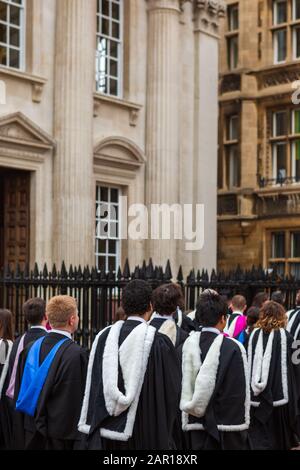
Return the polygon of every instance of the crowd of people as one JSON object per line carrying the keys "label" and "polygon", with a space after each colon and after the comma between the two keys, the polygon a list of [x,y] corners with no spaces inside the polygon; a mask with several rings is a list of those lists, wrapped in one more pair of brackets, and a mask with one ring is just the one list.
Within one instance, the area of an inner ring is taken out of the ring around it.
{"label": "crowd of people", "polygon": [[243,295],[236,295],[229,301],[213,289],[205,289],[198,299],[195,312],[184,313],[184,300],[181,288],[177,284],[169,283],[152,290],[149,284],[142,280],[133,280],[123,290],[121,304],[115,323],[101,330],[96,337],[89,353],[71,339],[79,324],[78,306],[74,298],[62,295],[54,297],[46,304],[44,300],[37,298],[29,299],[22,307],[28,330],[13,342],[13,315],[9,310],[0,309],[0,449],[51,450],[243,450],[260,449],[283,450],[296,448],[300,441],[300,291],[297,295],[295,308],[287,312],[284,307],[284,295],[275,291],[270,298],[265,292],[258,293],[249,307]]}

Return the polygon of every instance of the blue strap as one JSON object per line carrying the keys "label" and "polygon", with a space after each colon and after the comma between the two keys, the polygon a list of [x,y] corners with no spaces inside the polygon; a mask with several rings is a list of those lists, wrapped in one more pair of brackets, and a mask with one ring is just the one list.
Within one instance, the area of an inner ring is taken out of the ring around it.
{"label": "blue strap", "polygon": [[245,330],[243,330],[238,336],[236,339],[241,343],[244,344],[245,342],[246,337],[245,334]]}
{"label": "blue strap", "polygon": [[69,339],[65,338],[56,343],[44,360],[40,366],[39,364],[40,352],[42,343],[46,337],[42,337],[35,342],[29,351],[27,357],[22,378],[20,390],[16,405],[16,410],[31,416],[34,416],[39,398],[53,361],[58,350],[62,344]]}

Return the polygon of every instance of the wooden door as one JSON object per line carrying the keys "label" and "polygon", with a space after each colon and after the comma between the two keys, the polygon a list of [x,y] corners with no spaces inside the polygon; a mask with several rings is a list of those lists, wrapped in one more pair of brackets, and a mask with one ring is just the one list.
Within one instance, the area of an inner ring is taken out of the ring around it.
{"label": "wooden door", "polygon": [[[30,172],[6,170],[1,172],[0,180],[2,188],[2,193],[0,200],[2,199],[2,230],[0,227],[0,232],[2,241],[0,241],[2,264],[9,264],[11,269],[15,269],[17,262],[23,270],[25,263],[29,262],[30,232],[29,228],[30,220]],[[0,210],[0,221],[1,219],[1,208]]]}

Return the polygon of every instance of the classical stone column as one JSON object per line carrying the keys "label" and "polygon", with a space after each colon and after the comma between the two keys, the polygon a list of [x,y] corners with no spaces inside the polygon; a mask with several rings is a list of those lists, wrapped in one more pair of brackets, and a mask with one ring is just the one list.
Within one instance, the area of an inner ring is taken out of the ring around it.
{"label": "classical stone column", "polygon": [[[180,65],[179,42],[179,26],[180,4],[179,0],[148,0],[148,62],[147,85],[146,148],[147,161],[146,176],[146,199],[149,210],[151,204],[166,204],[170,205],[179,203],[179,97],[180,87],[179,74],[181,69]],[[169,258],[174,269],[177,265],[176,260],[177,242],[174,238],[174,232],[171,225],[171,240],[149,240],[147,244],[147,255],[152,257],[156,263],[164,264]],[[163,222],[167,222],[166,217]]]}
{"label": "classical stone column", "polygon": [[54,163],[53,207],[54,217],[53,242],[53,260],[59,264],[63,259],[68,264],[81,265],[93,263],[94,208],[93,165],[93,101],[95,57],[96,17],[96,0],[89,0],[88,9],[86,0],[57,0],[55,75],[55,103],[54,128],[57,147]]}
{"label": "classical stone column", "polygon": [[194,252],[194,268],[204,268],[210,270],[216,267],[217,245],[217,163],[218,141],[218,78],[219,64],[218,36],[219,19],[225,15],[226,8],[223,0],[196,0],[195,5],[195,92],[194,111],[195,115],[194,128],[194,187],[195,203],[204,204],[205,215],[204,220],[204,246],[202,250]]}

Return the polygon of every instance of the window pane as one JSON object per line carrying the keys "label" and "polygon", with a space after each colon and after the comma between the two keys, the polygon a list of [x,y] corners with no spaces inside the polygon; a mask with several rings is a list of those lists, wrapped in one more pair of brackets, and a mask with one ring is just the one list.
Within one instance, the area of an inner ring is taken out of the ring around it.
{"label": "window pane", "polygon": [[18,50],[10,49],[9,60],[9,66],[15,68],[19,68],[20,66],[20,54]]}
{"label": "window pane", "polygon": [[0,47],[0,61],[1,65],[7,65],[7,49],[5,47],[1,46]]}
{"label": "window pane", "polygon": [[285,112],[277,112],[273,114],[273,135],[274,137],[278,136],[282,136],[287,134],[287,113]]}
{"label": "window pane", "polygon": [[104,18],[102,18],[101,25],[101,34],[106,35],[104,36],[109,36],[109,20]]}
{"label": "window pane", "polygon": [[119,201],[119,190],[115,188],[112,188],[111,191],[111,202],[118,203]]}
{"label": "window pane", "polygon": [[10,7],[10,23],[20,26],[20,13],[21,11],[19,7],[11,6]]}
{"label": "window pane", "polygon": [[2,1],[0,1],[0,20],[6,22],[7,22],[7,4],[6,4]]}
{"label": "window pane", "polygon": [[102,12],[100,13],[106,16],[109,16],[109,0],[102,0],[101,8],[100,12]]}
{"label": "window pane", "polygon": [[228,16],[228,29],[231,31],[237,30],[239,27],[239,12],[238,5],[234,5],[229,7]]}
{"label": "window pane", "polygon": [[300,258],[300,232],[293,232],[291,235],[291,256],[294,258]]}
{"label": "window pane", "polygon": [[294,0],[293,16],[295,20],[300,19],[300,0]]}
{"label": "window pane", "polygon": [[5,25],[1,24],[0,25],[0,42],[1,42],[6,44],[7,42],[7,27]]}
{"label": "window pane", "polygon": [[118,39],[120,38],[120,27],[119,23],[113,22],[112,23],[112,37]]}
{"label": "window pane", "polygon": [[115,3],[112,3],[112,18],[116,20],[119,20],[120,18],[120,5]]}
{"label": "window pane", "polygon": [[285,233],[283,232],[276,232],[272,234],[272,258],[285,258]]}
{"label": "window pane", "polygon": [[287,4],[286,0],[278,0],[274,1],[274,24],[278,24],[285,23],[287,20]]}
{"label": "window pane", "polygon": [[276,179],[280,181],[281,180],[285,178],[286,178],[286,144],[280,144],[275,144],[274,151],[274,164],[276,172]]}
{"label": "window pane", "polygon": [[292,143],[291,160],[292,158],[291,164],[292,172],[292,176],[295,180],[297,183],[300,179],[300,140],[297,140]]}
{"label": "window pane", "polygon": [[111,203],[111,212],[110,216],[111,220],[118,221],[119,219],[119,209],[117,205],[112,205]]}
{"label": "window pane", "polygon": [[293,127],[292,132],[293,134],[297,134],[300,133],[300,110],[297,110],[293,111]]}
{"label": "window pane", "polygon": [[107,245],[106,247],[107,241],[108,240],[104,240],[98,239],[97,242],[97,251],[100,255],[100,253],[104,254],[106,253]]}
{"label": "window pane", "polygon": [[238,116],[229,116],[227,122],[227,140],[229,141],[234,140],[238,140]]}
{"label": "window pane", "polygon": [[285,275],[285,263],[283,262],[279,263],[270,263],[270,268],[275,269],[276,269],[277,274],[282,277],[286,276]]}
{"label": "window pane", "polygon": [[116,265],[117,258],[115,257],[109,257],[108,260],[108,270],[112,272],[116,272],[117,270],[117,263]]}
{"label": "window pane", "polygon": [[275,61],[278,62],[282,62],[286,60],[287,48],[287,40],[286,42],[287,34],[286,29],[281,30],[277,31],[274,33],[275,43]]}
{"label": "window pane", "polygon": [[300,263],[291,263],[290,266],[290,273],[294,278],[299,280],[300,278]]}
{"label": "window pane", "polygon": [[101,187],[100,195],[101,199],[101,201],[106,201],[104,202],[108,201],[108,188],[106,187]]}
{"label": "window pane", "polygon": [[17,47],[20,47],[20,30],[15,28],[10,27],[10,45]]}
{"label": "window pane", "polygon": [[112,40],[110,42],[110,56],[113,58],[118,58],[118,51],[119,47],[117,42]]}
{"label": "window pane", "polygon": [[299,58],[300,56],[300,28],[298,27],[293,29],[293,55],[295,59]]}
{"label": "window pane", "polygon": [[109,251],[108,249],[109,254],[115,254],[113,255],[117,254],[117,241],[115,240],[109,240]]}
{"label": "window pane", "polygon": [[228,68],[231,70],[237,68],[238,64],[238,36],[235,36],[228,39]]}
{"label": "window pane", "polygon": [[105,257],[101,256],[98,257],[98,262],[97,264],[98,270],[102,271],[106,271],[105,262]]}
{"label": "window pane", "polygon": [[118,95],[118,84],[117,80],[111,79],[110,80],[110,94],[116,96]]}
{"label": "window pane", "polygon": [[110,60],[110,75],[117,78],[118,76],[118,62],[114,60]]}
{"label": "window pane", "polygon": [[238,187],[239,185],[239,150],[237,145],[233,146],[231,146],[229,150],[229,163],[228,161],[229,169],[229,175],[228,186],[229,188]]}

